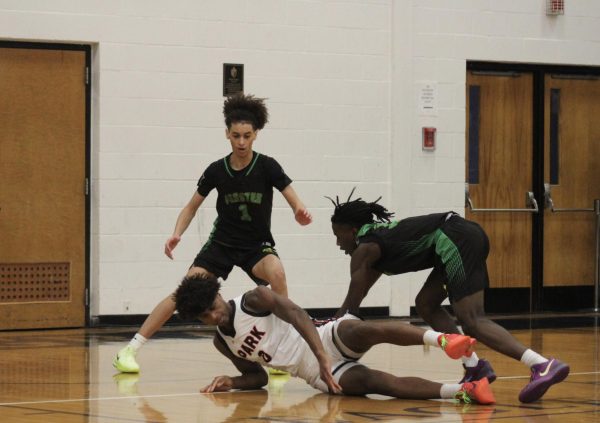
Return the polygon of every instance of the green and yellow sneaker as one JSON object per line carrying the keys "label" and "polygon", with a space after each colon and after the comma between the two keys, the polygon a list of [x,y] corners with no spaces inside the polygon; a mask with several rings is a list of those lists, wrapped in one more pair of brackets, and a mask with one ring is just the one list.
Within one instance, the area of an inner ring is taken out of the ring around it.
{"label": "green and yellow sneaker", "polygon": [[268,371],[269,375],[280,375],[278,376],[285,375],[289,375],[289,373],[283,370],[281,370],[273,368],[268,368]]}
{"label": "green and yellow sneaker", "polygon": [[135,359],[136,355],[136,351],[132,347],[128,345],[119,351],[116,356],[113,362],[113,366],[119,371],[125,373],[138,373],[140,369],[138,364]]}

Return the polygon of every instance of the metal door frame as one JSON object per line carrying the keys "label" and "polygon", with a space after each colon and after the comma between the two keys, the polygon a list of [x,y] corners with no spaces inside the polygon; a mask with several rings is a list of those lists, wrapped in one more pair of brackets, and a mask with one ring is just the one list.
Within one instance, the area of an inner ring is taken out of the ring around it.
{"label": "metal door frame", "polygon": [[[532,271],[530,288],[486,288],[485,303],[486,310],[493,312],[538,312],[551,310],[558,311],[570,311],[590,308],[587,304],[581,300],[585,298],[593,298],[594,292],[594,286],[554,287],[543,288],[543,260],[544,248],[543,241],[544,207],[544,138],[545,116],[544,110],[545,76],[550,73],[563,73],[575,75],[600,75],[600,67],[563,65],[559,64],[551,65],[493,62],[467,61],[466,71],[507,72],[527,72],[533,74],[533,106],[532,115],[533,121],[532,130],[533,152],[534,163],[532,169],[532,189],[535,198],[540,206],[540,213],[533,213],[532,220]],[[527,297],[528,301],[518,301]]]}

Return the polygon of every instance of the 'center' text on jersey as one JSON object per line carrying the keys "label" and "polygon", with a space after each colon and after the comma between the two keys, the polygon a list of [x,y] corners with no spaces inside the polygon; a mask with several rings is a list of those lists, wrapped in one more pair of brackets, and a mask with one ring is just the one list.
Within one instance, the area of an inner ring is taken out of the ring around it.
{"label": "'center' text on jersey", "polygon": [[262,193],[258,192],[236,192],[234,193],[229,193],[224,195],[225,204],[230,205],[228,204],[242,203],[242,202],[246,203],[261,204],[262,200]]}

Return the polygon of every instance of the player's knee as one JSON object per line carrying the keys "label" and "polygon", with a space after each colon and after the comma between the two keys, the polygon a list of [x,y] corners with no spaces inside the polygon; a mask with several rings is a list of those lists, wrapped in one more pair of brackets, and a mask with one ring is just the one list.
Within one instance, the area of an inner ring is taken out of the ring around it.
{"label": "player's knee", "polygon": [[356,321],[358,322],[351,327],[351,333],[352,339],[357,340],[368,340],[373,338],[377,339],[381,334],[382,330],[379,326],[370,324],[368,322],[360,321]]}
{"label": "player's knee", "polygon": [[373,382],[371,373],[366,368],[358,367],[353,367],[349,373],[343,375],[340,379],[340,383],[342,387],[344,395],[355,396],[362,396],[373,392]]}
{"label": "player's knee", "polygon": [[270,272],[270,278],[269,282],[273,285],[285,285],[286,283],[286,277],[284,268],[280,266]]}
{"label": "player's knee", "polygon": [[458,317],[458,321],[464,333],[470,336],[475,338],[479,338],[480,330],[481,326],[479,324],[479,319],[475,316],[468,316],[464,317]]}
{"label": "player's knee", "polygon": [[439,308],[439,305],[433,304],[425,299],[425,298],[421,296],[417,296],[415,300],[415,307],[418,315],[422,318],[427,321],[429,317],[433,315],[436,309]]}

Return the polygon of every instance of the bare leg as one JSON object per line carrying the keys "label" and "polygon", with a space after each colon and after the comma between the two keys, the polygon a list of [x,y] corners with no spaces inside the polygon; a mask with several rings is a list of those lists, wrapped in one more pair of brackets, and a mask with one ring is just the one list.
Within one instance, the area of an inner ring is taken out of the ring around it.
{"label": "bare leg", "polygon": [[479,291],[453,303],[453,308],[456,315],[462,326],[464,332],[468,335],[475,338],[482,343],[496,351],[515,359],[520,360],[527,348],[512,336],[508,331],[485,316],[483,298],[483,291]]}
{"label": "bare leg", "polygon": [[152,337],[168,320],[172,316],[175,311],[175,303],[172,298],[171,294],[156,305],[150,314],[145,320],[138,332],[141,335],[148,339]]}
{"label": "bare leg", "polygon": [[[169,319],[175,311],[175,303],[171,294],[159,303],[148,316],[139,330],[138,333],[147,339],[151,338]],[[191,267],[186,275],[189,276],[198,274],[201,275],[213,275],[202,267]]]}
{"label": "bare leg", "polygon": [[351,320],[343,320],[338,325],[337,332],[343,344],[352,350],[358,353],[363,353],[367,351],[374,345],[382,343],[388,343],[402,346],[413,345],[423,345],[423,339],[424,329],[409,324],[398,322],[386,322]]}
{"label": "bare leg", "polygon": [[273,254],[269,254],[261,259],[258,263],[256,263],[252,269],[253,275],[260,279],[268,281],[273,291],[283,296],[288,297],[287,285],[285,272],[282,264],[279,258]]}
{"label": "bare leg", "polygon": [[443,285],[445,281],[445,276],[442,271],[434,269],[429,276],[416,298],[416,307],[418,315],[426,321],[434,330],[445,333],[460,333],[460,332],[453,317],[440,305],[447,297],[447,293]]}
{"label": "bare leg", "polygon": [[378,394],[399,398],[408,399],[429,399],[440,398],[440,392],[442,384],[415,377],[397,377],[385,372],[371,369],[361,365],[348,369],[341,377],[339,382],[345,395],[355,395]]}

